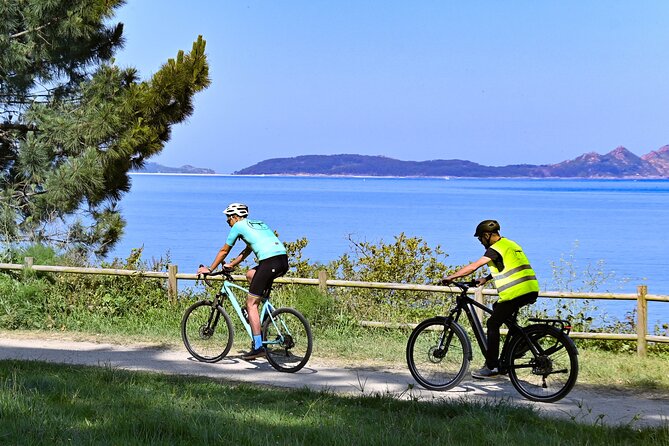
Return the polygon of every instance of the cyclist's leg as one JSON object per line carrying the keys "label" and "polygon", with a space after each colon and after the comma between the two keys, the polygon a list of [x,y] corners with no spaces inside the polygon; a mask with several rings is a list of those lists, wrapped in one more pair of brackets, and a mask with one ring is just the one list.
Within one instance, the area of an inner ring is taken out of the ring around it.
{"label": "cyclist's leg", "polygon": [[262,261],[253,268],[247,271],[246,276],[249,283],[249,292],[247,296],[246,305],[248,316],[248,320],[253,337],[252,350],[256,350],[262,347],[262,339],[260,322],[259,317],[259,306],[262,296],[262,291],[258,291],[262,283],[266,274],[266,266]]}
{"label": "cyclist's leg", "polygon": [[[246,308],[248,317],[248,321],[251,327],[252,334],[256,336],[260,334],[260,326],[258,312],[258,307],[259,299],[254,295],[250,293],[247,295]],[[252,268],[247,271],[246,276],[248,283],[251,284],[255,275],[258,265],[257,267]],[[255,350],[255,341],[253,347]]]}
{"label": "cyclist's leg", "polygon": [[493,305],[493,311],[486,324],[487,328],[487,342],[486,365],[490,370],[499,366],[500,327],[515,313],[523,306],[527,305],[536,301],[537,293],[533,292],[518,297],[508,301],[498,302]]}
{"label": "cyclist's leg", "polygon": [[249,269],[246,274],[247,282],[250,284],[252,281],[256,271],[257,265],[256,267]]}
{"label": "cyclist's leg", "polygon": [[262,298],[251,293],[247,295],[246,305],[248,317],[248,321],[250,326],[253,337],[253,344],[252,349],[256,350],[262,347],[262,341],[258,307]]}
{"label": "cyclist's leg", "polygon": [[247,275],[247,279],[250,275],[250,280],[249,293],[247,297],[247,309],[249,317],[249,322],[254,339],[254,349],[258,349],[262,346],[261,335],[261,330],[258,307],[266,291],[270,289],[274,279],[280,275],[284,275],[288,268],[287,259],[285,255],[268,258],[263,260],[254,268]]}
{"label": "cyclist's leg", "polygon": [[282,276],[288,271],[289,267],[287,255],[279,255],[266,260],[270,260],[272,265],[271,272],[271,276],[267,282],[266,287],[263,291],[262,297],[264,301],[265,300],[269,299],[274,279]]}
{"label": "cyclist's leg", "polygon": [[499,353],[500,331],[501,326],[504,322],[516,309],[515,305],[510,304],[511,300],[507,302],[498,302],[493,305],[493,311],[486,323],[487,331],[487,346],[485,366],[491,370],[499,367]]}

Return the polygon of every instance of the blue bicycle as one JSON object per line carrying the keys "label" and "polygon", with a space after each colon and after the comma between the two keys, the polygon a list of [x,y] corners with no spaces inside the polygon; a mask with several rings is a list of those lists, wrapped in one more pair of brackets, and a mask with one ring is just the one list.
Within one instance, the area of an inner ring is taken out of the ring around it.
{"label": "blue bicycle", "polygon": [[[232,347],[234,338],[234,327],[230,316],[223,305],[226,301],[230,303],[252,342],[252,332],[246,316],[246,309],[239,302],[233,290],[238,290],[246,297],[248,290],[234,283],[229,271],[223,270],[218,272],[203,275],[204,282],[209,286],[213,287],[207,276],[224,276],[223,284],[212,300],[208,299],[200,300],[189,307],[182,318],[181,327],[182,339],[186,348],[196,360],[212,363],[219,361],[227,355]],[[300,370],[309,360],[313,346],[313,339],[310,324],[302,314],[293,308],[275,308],[269,301],[269,289],[262,298],[262,307],[260,311],[261,328],[263,343],[266,349],[267,360],[276,370],[291,373]]]}

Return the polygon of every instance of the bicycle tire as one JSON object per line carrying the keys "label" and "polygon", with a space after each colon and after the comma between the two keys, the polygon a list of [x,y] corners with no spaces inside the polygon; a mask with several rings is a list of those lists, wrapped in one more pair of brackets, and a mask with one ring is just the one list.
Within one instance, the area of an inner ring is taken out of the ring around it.
{"label": "bicycle tire", "polygon": [[265,320],[262,329],[263,338],[268,362],[278,371],[292,373],[297,372],[305,366],[311,355],[313,347],[313,338],[310,325],[306,318],[297,310],[285,307],[276,309],[271,313],[272,317]]}
{"label": "bicycle tire", "polygon": [[514,388],[527,399],[539,402],[555,402],[566,396],[572,389],[576,382],[578,374],[578,352],[575,345],[570,337],[558,328],[545,324],[536,324],[523,328],[524,332],[531,338],[543,355],[535,357],[529,349],[524,337],[517,335],[510,341],[509,360],[509,377]]}
{"label": "bicycle tire", "polygon": [[425,389],[441,391],[450,389],[458,385],[467,373],[472,356],[471,343],[464,330],[459,324],[453,321],[449,325],[445,317],[435,317],[423,321],[413,330],[407,342],[406,359],[411,375]]}
{"label": "bicycle tire", "polygon": [[234,335],[234,327],[228,314],[220,306],[214,307],[213,302],[209,300],[201,300],[190,306],[184,314],[181,324],[181,332],[183,343],[190,354],[198,361],[212,363],[219,361],[227,355],[232,347]]}

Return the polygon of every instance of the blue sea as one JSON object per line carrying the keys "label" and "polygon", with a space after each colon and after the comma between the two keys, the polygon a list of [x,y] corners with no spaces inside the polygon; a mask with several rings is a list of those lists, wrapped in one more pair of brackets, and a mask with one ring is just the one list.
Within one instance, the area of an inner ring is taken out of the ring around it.
{"label": "blue sea", "polygon": [[[225,176],[132,174],[132,190],[123,198],[120,207],[127,224],[124,237],[111,255],[126,258],[132,248],[144,247],[144,259],[169,257],[181,272],[194,272],[200,263],[209,264],[225,241],[228,230],[222,211],[229,202],[243,202],[249,205],[252,218],[265,220],[286,242],[306,237],[310,242],[303,252],[310,260],[325,263],[351,251],[350,240],[391,243],[399,233],[421,237],[432,246],[439,245],[448,255],[447,264],[461,265],[481,257],[483,249],[473,234],[476,224],[483,219],[495,219],[500,222],[503,235],[521,244],[536,270],[543,290],[559,290],[553,277],[554,265],[572,265],[576,276],[571,286],[576,290],[584,275],[602,272],[609,278],[597,290],[634,294],[638,285],[646,284],[651,294],[669,294],[667,275],[667,238],[665,225],[669,222],[669,181],[646,180],[491,179]],[[634,308],[634,301],[612,302],[596,301],[597,305],[619,319]],[[669,303],[650,303],[649,308],[650,325],[669,322]]]}

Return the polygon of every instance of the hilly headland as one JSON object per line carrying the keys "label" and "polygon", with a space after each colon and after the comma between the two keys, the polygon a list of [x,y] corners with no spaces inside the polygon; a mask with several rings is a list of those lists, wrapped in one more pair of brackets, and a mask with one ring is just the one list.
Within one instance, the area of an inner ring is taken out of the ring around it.
{"label": "hilly headland", "polygon": [[640,157],[621,146],[603,155],[594,152],[586,153],[573,159],[554,164],[540,165],[523,164],[502,166],[487,166],[464,160],[454,159],[447,160],[441,159],[426,161],[404,161],[382,156],[373,156],[349,154],[329,155],[308,155],[286,158],[275,158],[266,160],[235,172],[236,175],[317,175],[340,176],[383,176],[406,177],[478,177],[482,178],[499,177],[538,178],[669,178],[669,144]]}
{"label": "hilly headland", "polygon": [[158,173],[181,174],[213,174],[217,173],[213,169],[197,167],[190,165],[184,165],[180,167],[169,167],[153,162],[146,162],[142,168],[133,170],[133,172],[140,173]]}

